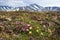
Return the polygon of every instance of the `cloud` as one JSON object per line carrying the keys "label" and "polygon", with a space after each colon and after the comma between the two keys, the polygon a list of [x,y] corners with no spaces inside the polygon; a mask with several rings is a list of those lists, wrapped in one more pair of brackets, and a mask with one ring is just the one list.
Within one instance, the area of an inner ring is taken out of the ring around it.
{"label": "cloud", "polygon": [[8,6],[17,7],[22,6],[26,6],[27,4],[20,0],[4,0],[6,1],[1,0],[0,2],[0,6],[1,5],[5,6],[4,5]]}
{"label": "cloud", "polygon": [[60,0],[0,0],[0,6],[3,5],[14,6],[12,7],[24,6],[35,3],[41,6],[45,6],[43,7],[48,6],[59,6],[60,8]]}
{"label": "cloud", "polygon": [[8,1],[7,4],[10,6],[16,7],[21,6],[26,6],[26,4],[22,1],[10,1],[12,2]]}

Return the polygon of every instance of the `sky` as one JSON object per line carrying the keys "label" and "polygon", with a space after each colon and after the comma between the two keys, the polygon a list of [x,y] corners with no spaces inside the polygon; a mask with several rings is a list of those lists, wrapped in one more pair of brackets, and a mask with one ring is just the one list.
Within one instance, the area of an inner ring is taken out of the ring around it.
{"label": "sky", "polygon": [[60,0],[0,0],[0,6],[9,6],[16,7],[23,6],[27,6],[27,5],[36,3],[37,4],[44,7],[49,6],[56,6],[60,7]]}

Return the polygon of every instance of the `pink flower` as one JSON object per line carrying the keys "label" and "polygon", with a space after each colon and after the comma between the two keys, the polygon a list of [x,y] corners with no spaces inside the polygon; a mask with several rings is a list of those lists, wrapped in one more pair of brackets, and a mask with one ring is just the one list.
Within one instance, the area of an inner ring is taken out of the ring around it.
{"label": "pink flower", "polygon": [[22,22],[20,23],[25,27],[30,27],[32,25]]}
{"label": "pink flower", "polygon": [[20,28],[18,27],[20,26],[16,25],[16,29]]}
{"label": "pink flower", "polygon": [[24,28],[20,29],[25,32],[27,30]]}
{"label": "pink flower", "polygon": [[22,29],[21,30],[25,32],[26,30],[27,29],[32,25],[22,22],[21,21],[22,27]]}
{"label": "pink flower", "polygon": [[26,25],[30,27],[32,25],[28,24]]}

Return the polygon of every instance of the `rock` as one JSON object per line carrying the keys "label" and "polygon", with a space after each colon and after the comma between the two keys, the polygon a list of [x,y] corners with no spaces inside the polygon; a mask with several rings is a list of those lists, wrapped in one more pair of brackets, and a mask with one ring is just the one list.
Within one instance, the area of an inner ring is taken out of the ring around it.
{"label": "rock", "polygon": [[8,21],[8,20],[4,18],[0,18],[0,22],[7,21]]}

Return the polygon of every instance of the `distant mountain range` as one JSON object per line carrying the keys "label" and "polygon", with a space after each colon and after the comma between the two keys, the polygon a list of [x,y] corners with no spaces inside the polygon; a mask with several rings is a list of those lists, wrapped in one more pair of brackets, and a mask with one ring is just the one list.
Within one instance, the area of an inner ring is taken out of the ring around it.
{"label": "distant mountain range", "polygon": [[15,7],[5,6],[0,6],[0,11],[17,11],[22,10],[33,11],[60,11],[60,7],[43,7],[36,4],[31,4],[28,6],[19,7]]}

